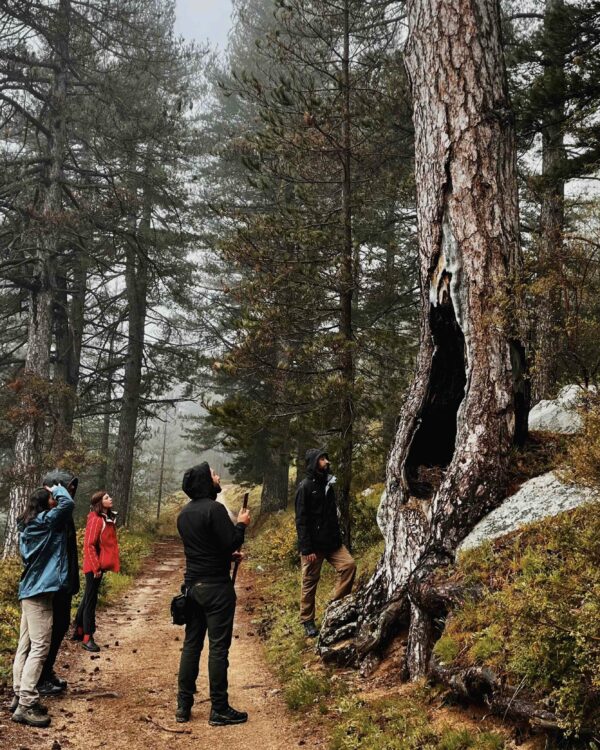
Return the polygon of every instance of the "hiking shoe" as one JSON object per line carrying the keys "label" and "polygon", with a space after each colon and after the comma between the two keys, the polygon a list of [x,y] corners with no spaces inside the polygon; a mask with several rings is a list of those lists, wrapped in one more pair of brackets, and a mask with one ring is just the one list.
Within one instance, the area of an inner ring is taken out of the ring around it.
{"label": "hiking shoe", "polygon": [[68,684],[66,680],[60,677],[53,671],[49,675],[48,681],[62,690],[66,690]]}
{"label": "hiking shoe", "polygon": [[76,628],[72,633],[70,639],[73,641],[77,641],[81,642],[83,639],[83,633],[80,633]]}
{"label": "hiking shoe", "polygon": [[82,643],[82,648],[88,651],[95,653],[100,652],[100,648],[94,641],[93,637],[90,637],[88,641]]}
{"label": "hiking shoe", "polygon": [[209,721],[209,725],[214,726],[224,726],[245,723],[248,718],[248,713],[238,711],[229,706],[225,710],[221,711],[211,710]]}
{"label": "hiking shoe", "polygon": [[191,708],[187,707],[178,706],[176,711],[175,718],[177,723],[184,723],[190,721],[191,712]]}
{"label": "hiking shoe", "polygon": [[49,680],[45,680],[37,685],[37,689],[40,695],[48,696],[52,696],[57,695],[63,692],[63,688],[55,684]]}
{"label": "hiking shoe", "polygon": [[[12,700],[9,706],[9,711],[11,714],[15,712],[19,704],[19,697],[15,695]],[[44,705],[38,702],[38,703],[34,704],[34,710],[44,715],[48,714],[48,708]]]}
{"label": "hiking shoe", "polygon": [[45,707],[38,703],[28,706],[23,706],[19,703],[11,718],[14,722],[25,724],[33,727],[44,728],[50,725],[51,720],[45,711]]}
{"label": "hiking shoe", "polygon": [[317,637],[319,635],[319,631],[316,627],[314,620],[310,620],[302,623],[303,625],[306,637],[313,638]]}

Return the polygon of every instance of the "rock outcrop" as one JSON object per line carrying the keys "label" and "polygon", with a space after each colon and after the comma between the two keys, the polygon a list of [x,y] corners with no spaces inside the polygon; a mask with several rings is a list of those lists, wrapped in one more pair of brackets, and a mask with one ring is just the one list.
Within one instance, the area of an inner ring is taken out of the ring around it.
{"label": "rock outcrop", "polygon": [[572,384],[562,388],[557,398],[552,400],[542,400],[532,408],[529,414],[529,430],[572,434],[578,432],[582,427],[581,418],[576,409],[579,399],[584,392],[580,386]]}
{"label": "rock outcrop", "polygon": [[479,545],[484,541],[493,539],[513,531],[527,524],[552,516],[597,499],[597,494],[591,489],[578,485],[566,484],[559,479],[554,472],[549,472],[528,481],[513,495],[508,498],[497,508],[480,521],[460,545],[459,552]]}

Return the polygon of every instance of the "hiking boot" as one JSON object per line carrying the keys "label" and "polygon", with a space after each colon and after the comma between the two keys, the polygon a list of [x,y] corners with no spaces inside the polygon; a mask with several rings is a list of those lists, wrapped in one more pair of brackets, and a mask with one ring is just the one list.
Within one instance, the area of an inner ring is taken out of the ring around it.
{"label": "hiking boot", "polygon": [[19,703],[11,718],[14,722],[25,724],[29,726],[40,728],[44,728],[50,725],[51,720],[47,713],[47,709],[38,703],[28,706],[23,706]]}
{"label": "hiking boot", "polygon": [[[19,704],[19,697],[15,695],[12,700],[9,706],[9,711],[11,714],[15,712]],[[39,702],[33,705],[36,711],[40,712],[44,715],[48,713],[48,708],[44,705]]]}
{"label": "hiking boot", "polygon": [[178,706],[176,712],[175,717],[177,723],[184,723],[190,721],[191,711],[191,707]]}
{"label": "hiking boot", "polygon": [[305,633],[306,637],[313,638],[317,637],[319,635],[319,631],[316,626],[314,620],[310,620],[302,623]]}
{"label": "hiking boot", "polygon": [[82,647],[87,651],[95,653],[100,652],[100,648],[94,641],[93,637],[90,637],[88,641],[82,643]]}
{"label": "hiking boot", "polygon": [[48,681],[62,690],[66,690],[68,684],[66,680],[59,677],[53,670],[49,676]]}
{"label": "hiking boot", "polygon": [[46,680],[37,684],[37,689],[40,695],[49,696],[54,696],[62,693],[63,689],[49,680]]}
{"label": "hiking boot", "polygon": [[76,627],[75,629],[71,635],[71,640],[74,641],[79,641],[79,642],[83,640],[83,632],[79,632],[79,631]]}
{"label": "hiking boot", "polygon": [[209,725],[214,726],[224,726],[245,723],[248,718],[247,712],[241,712],[234,709],[229,705],[224,711],[216,711],[215,709],[211,709],[209,721]]}

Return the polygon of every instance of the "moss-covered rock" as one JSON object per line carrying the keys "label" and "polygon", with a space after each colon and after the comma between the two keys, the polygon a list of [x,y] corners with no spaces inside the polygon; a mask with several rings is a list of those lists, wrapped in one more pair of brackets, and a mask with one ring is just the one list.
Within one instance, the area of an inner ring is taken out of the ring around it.
{"label": "moss-covered rock", "polygon": [[575,734],[583,727],[600,727],[600,504],[594,503],[531,525],[498,540],[463,553],[455,569],[447,573],[464,583],[466,588],[477,587],[478,597],[467,600],[448,617],[443,637],[436,646],[436,656],[445,663],[458,667],[486,665],[508,683],[521,686],[521,694],[529,694],[549,707],[558,716],[565,730]]}

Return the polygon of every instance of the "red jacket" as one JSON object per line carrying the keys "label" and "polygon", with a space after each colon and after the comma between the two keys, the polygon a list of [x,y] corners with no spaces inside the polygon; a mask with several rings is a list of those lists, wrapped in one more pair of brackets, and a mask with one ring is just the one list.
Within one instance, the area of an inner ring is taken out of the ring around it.
{"label": "red jacket", "polygon": [[93,511],[88,514],[85,532],[84,542],[83,569],[84,574],[91,572],[95,574],[101,571],[108,571],[119,572],[119,553],[115,521],[103,514],[99,515]]}

